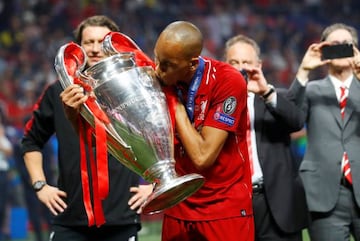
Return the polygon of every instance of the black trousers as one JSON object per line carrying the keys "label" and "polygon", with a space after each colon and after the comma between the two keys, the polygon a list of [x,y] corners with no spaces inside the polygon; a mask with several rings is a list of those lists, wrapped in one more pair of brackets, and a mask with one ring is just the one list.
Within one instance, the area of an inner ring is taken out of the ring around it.
{"label": "black trousers", "polygon": [[74,227],[62,226],[54,225],[50,234],[50,241],[111,241],[138,241],[138,225],[108,226],[94,227],[82,226]]}
{"label": "black trousers", "polygon": [[290,233],[286,233],[281,230],[277,225],[272,215],[271,214],[263,192],[259,191],[253,194],[253,207],[255,226],[255,241],[302,241],[302,232]]}

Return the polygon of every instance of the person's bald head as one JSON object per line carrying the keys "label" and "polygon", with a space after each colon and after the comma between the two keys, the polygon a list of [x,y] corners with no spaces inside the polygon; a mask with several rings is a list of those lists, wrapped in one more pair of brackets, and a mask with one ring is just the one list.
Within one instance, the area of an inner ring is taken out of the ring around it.
{"label": "person's bald head", "polygon": [[163,30],[159,36],[154,49],[157,76],[161,79],[164,84],[171,85],[181,82],[186,83],[190,83],[198,65],[199,61],[199,57],[201,53],[203,45],[203,38],[199,29],[192,23],[184,21],[178,21],[170,24]]}
{"label": "person's bald head", "polygon": [[189,58],[196,57],[200,55],[203,47],[203,38],[202,34],[198,28],[193,24],[189,22],[183,21],[177,21],[168,25],[162,32],[159,37],[157,42],[163,42],[174,47],[181,49],[182,53],[185,58]]}

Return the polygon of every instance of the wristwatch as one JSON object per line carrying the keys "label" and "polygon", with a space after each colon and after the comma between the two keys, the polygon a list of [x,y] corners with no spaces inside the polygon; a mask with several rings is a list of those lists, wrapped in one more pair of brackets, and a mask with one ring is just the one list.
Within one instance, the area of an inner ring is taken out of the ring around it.
{"label": "wristwatch", "polygon": [[40,180],[39,181],[35,181],[32,186],[34,191],[37,192],[39,191],[47,184],[46,181]]}
{"label": "wristwatch", "polygon": [[273,85],[268,84],[269,89],[264,95],[260,96],[265,100],[273,93],[275,92],[275,89]]}

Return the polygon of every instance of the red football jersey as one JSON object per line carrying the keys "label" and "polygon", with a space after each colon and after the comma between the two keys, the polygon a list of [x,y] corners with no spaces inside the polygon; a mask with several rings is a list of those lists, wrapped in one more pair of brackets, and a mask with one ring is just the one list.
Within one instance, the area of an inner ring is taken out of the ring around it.
{"label": "red football jersey", "polygon": [[192,173],[199,173],[205,177],[205,183],[197,192],[176,206],[166,210],[166,214],[184,220],[213,220],[239,216],[246,216],[252,214],[252,203],[251,198],[252,194],[250,170],[247,151],[246,136],[247,89],[245,81],[240,73],[233,67],[224,63],[212,59],[204,58],[205,62],[205,67],[200,86],[195,96],[194,115],[194,127],[199,130],[204,126],[209,126],[228,131],[229,135],[227,140],[215,163],[209,168],[203,171],[200,171],[196,169],[178,141],[175,142],[175,148],[176,170],[181,175]]}

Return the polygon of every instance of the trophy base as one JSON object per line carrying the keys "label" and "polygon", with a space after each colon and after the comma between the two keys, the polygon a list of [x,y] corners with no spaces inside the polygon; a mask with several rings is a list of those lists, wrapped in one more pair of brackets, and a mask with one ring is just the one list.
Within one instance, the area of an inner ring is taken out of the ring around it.
{"label": "trophy base", "polygon": [[150,215],[158,213],[177,204],[193,194],[202,186],[205,180],[201,175],[195,174],[188,174],[174,179],[162,185],[156,187],[154,191],[148,198],[144,205],[142,213]]}

